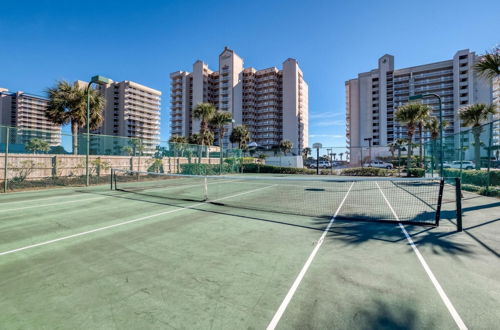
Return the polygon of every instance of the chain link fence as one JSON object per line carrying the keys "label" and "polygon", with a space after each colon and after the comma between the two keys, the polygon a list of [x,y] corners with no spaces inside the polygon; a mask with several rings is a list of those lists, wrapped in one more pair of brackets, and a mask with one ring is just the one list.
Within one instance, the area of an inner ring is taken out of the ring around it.
{"label": "chain link fence", "polygon": [[172,143],[170,142],[91,134],[88,142],[86,134],[56,133],[49,131],[0,126],[0,191],[6,192],[27,189],[69,186],[79,186],[87,184],[87,144],[89,149],[88,166],[88,182],[92,185],[109,183],[112,168],[146,172],[196,174],[202,175],[207,174],[236,173],[241,171],[242,152],[238,149],[226,149],[221,153],[219,147]]}

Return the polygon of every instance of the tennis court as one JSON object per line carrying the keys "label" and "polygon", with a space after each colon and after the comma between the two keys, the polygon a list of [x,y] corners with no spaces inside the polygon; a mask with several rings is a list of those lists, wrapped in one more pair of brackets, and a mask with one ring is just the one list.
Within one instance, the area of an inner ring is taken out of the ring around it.
{"label": "tennis court", "polygon": [[[232,329],[343,329],[402,328],[477,329],[496,328],[500,318],[499,242],[500,228],[500,203],[497,199],[464,193],[464,232],[456,232],[454,190],[438,180],[349,180],[332,177],[317,179],[261,176],[256,178],[237,176],[220,178],[148,175],[115,172],[113,184],[87,188],[68,188],[0,195],[0,311],[0,328],[23,328]],[[440,203],[441,186],[445,192]]]}

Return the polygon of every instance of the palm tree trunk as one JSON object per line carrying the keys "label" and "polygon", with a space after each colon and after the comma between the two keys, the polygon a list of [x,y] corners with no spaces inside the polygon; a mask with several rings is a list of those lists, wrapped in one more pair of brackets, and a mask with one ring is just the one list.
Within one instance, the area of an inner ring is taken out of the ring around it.
{"label": "palm tree trunk", "polygon": [[475,163],[476,170],[480,170],[482,168],[481,167],[480,160],[481,162],[480,155],[481,150],[480,147],[480,135],[481,133],[479,129],[476,129],[480,127],[475,127],[473,130],[474,137],[475,151]]}
{"label": "palm tree trunk", "polygon": [[71,124],[72,140],[72,150],[74,155],[77,155],[78,153],[78,125],[76,122],[72,122]]}

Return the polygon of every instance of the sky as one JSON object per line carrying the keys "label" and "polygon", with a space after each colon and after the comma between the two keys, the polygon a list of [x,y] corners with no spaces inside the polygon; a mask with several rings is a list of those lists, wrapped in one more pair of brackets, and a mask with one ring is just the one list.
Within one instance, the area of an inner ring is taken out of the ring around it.
{"label": "sky", "polygon": [[220,53],[226,45],[244,59],[244,65],[261,69],[275,66],[280,68],[284,60],[291,57],[297,59],[309,86],[309,143],[321,142],[325,146],[345,147],[345,81],[356,77],[358,73],[376,68],[378,58],[385,54],[395,55],[395,68],[404,67],[451,59],[456,51],[467,48],[478,53],[483,53],[500,43],[500,1],[425,0],[421,1],[317,1],[229,0],[207,1],[188,0],[142,1],[5,1],[0,7],[0,87],[41,95],[59,80],[87,80],[97,73],[117,81],[130,80],[162,91],[161,140],[169,138],[169,73],[180,70],[190,71],[194,62],[200,59],[216,70]]}

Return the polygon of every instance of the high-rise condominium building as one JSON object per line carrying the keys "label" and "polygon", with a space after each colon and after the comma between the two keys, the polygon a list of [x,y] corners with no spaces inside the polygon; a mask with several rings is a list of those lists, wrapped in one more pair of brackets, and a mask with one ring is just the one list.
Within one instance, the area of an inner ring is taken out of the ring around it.
{"label": "high-rise condominium building", "polygon": [[211,71],[206,64],[200,61],[194,63],[192,72],[177,71],[171,74],[171,135],[187,136],[200,131],[200,121],[193,118],[192,111],[193,107],[202,102],[210,102],[220,110],[231,112],[234,121],[233,125],[228,125],[224,139],[224,144],[228,146],[228,137],[232,128],[237,125],[245,125],[249,129],[252,141],[263,147],[268,148],[279,144],[282,139],[290,140],[295,148],[303,148],[308,146],[308,87],[303,78],[303,74],[295,59],[286,59],[281,70],[274,67],[261,70],[243,67],[243,60],[232,50],[226,47],[219,57],[219,71]]}
{"label": "high-rise condominium building", "polygon": [[[458,51],[453,58],[449,60],[400,69],[394,69],[394,56],[386,54],[379,59],[377,68],[368,72],[360,73],[357,78],[346,81],[346,130],[347,144],[351,149],[351,161],[359,161],[358,147],[368,147],[370,138],[374,147],[381,146],[386,146],[397,139],[406,137],[406,128],[394,120],[394,113],[397,107],[408,102],[409,96],[413,95],[434,93],[440,95],[443,103],[443,115],[448,124],[445,130],[445,136],[460,132],[461,128],[457,110],[464,105],[476,103],[491,103],[491,85],[488,80],[478,77],[474,72],[472,67],[479,57],[467,49]],[[438,100],[434,97],[422,99],[422,103],[430,105],[433,109],[432,114],[438,116]],[[430,135],[426,134],[425,139],[429,139]],[[419,141],[417,136],[414,141]]]}
{"label": "high-rise condominium building", "polygon": [[[152,154],[159,142],[160,132],[160,116],[161,92],[134,82],[129,81],[115,82],[111,80],[108,84],[102,85],[97,87],[104,97],[106,102],[104,113],[104,120],[102,126],[91,133],[115,136],[120,136],[132,138],[139,138],[142,142],[144,154]],[[91,148],[97,149],[101,152],[111,154],[117,154],[121,152],[123,145],[119,139],[107,139],[103,137],[99,137],[91,139]],[[78,81],[78,84],[83,87],[87,87],[87,82]]]}
{"label": "high-rise condominium building", "polygon": [[15,132],[10,135],[10,143],[21,144],[26,144],[31,138],[40,138],[45,140],[52,146],[59,145],[61,140],[61,127],[52,123],[46,118],[45,113],[48,102],[46,98],[25,93],[21,91],[15,92],[10,92],[4,88],[0,88],[0,124],[6,126],[11,126],[17,128]]}

